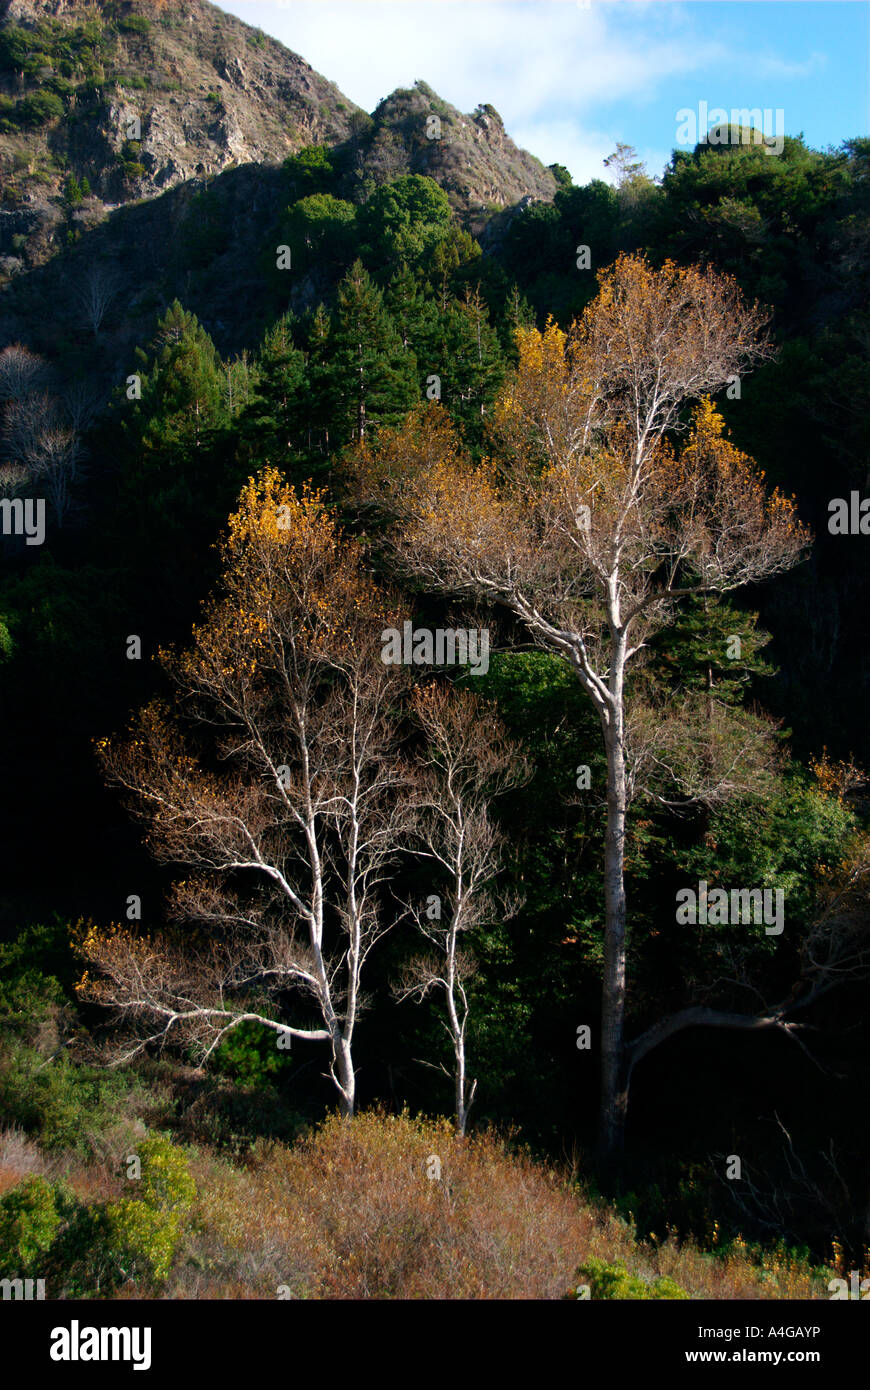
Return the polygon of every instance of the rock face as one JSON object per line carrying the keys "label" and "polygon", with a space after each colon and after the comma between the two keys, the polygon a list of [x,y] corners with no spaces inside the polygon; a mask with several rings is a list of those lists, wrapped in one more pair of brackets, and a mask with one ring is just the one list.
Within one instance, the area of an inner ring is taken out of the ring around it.
{"label": "rock face", "polygon": [[[89,182],[91,189],[110,205],[152,195],[191,177],[215,174],[237,163],[278,163],[308,143],[337,143],[349,134],[351,116],[358,109],[339,89],[282,45],[201,0],[159,5],[121,0],[0,0],[0,23],[38,32],[41,46],[48,48],[49,64],[36,72],[6,65],[0,73],[0,92],[10,101],[50,87],[60,75],[73,90],[65,93],[66,114],[37,128],[25,122],[0,134],[0,174],[16,193],[29,179],[15,170],[27,145],[46,145],[39,178],[43,188],[63,184],[64,165]],[[66,33],[75,37],[88,24],[99,33],[99,66],[82,67],[61,57]]]}
{"label": "rock face", "polygon": [[551,201],[556,187],[554,177],[536,158],[516,146],[507,134],[499,113],[490,105],[480,105],[472,115],[465,115],[447,103],[422,81],[410,89],[399,89],[383,101],[373,114],[371,127],[362,142],[365,167],[376,183],[408,172],[430,176],[445,189],[458,216],[477,235],[490,216],[525,199]]}
{"label": "rock face", "polygon": [[96,9],[94,5],[82,4],[80,0],[0,0],[0,17],[8,17],[11,22],[22,23],[35,22],[47,16],[63,16],[72,12],[81,13]]}
{"label": "rock face", "polygon": [[424,82],[391,94],[369,117],[296,53],[203,0],[0,0],[0,286],[40,265],[123,208],[188,184],[198,186],[243,167],[275,168],[305,145],[322,144],[335,148],[346,176],[343,196],[360,203],[376,185],[409,172],[430,176],[444,188],[460,221],[477,236],[523,200],[551,200],[556,186],[550,171],[509,139],[498,112],[486,105],[466,116],[440,99]]}

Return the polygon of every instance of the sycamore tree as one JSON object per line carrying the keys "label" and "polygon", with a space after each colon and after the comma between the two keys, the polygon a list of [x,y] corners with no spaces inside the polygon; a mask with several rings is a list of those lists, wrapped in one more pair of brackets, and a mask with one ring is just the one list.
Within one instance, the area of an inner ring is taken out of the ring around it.
{"label": "sycamore tree", "polygon": [[356,1091],[352,1047],[361,1009],[363,971],[371,950],[394,920],[384,913],[382,884],[414,824],[412,780],[400,757],[402,668],[382,664],[379,633],[395,616],[362,565],[359,546],[342,538],[319,493],[297,494],[270,468],[246,485],[222,546],[222,579],[187,650],[161,653],[176,699],[151,703],[137,717],[128,738],[101,740],[99,752],[109,778],[126,793],[132,810],[148,825],[148,842],[159,859],[188,868],[171,897],[176,928],[158,939],[120,927],[87,929],[79,943],[88,967],[79,986],[80,995],[112,1009],[123,1027],[117,1047],[118,1060],[172,1041],[206,1060],[229,1032],[244,1023],[260,1024],[286,1047],[292,1039],[325,1044],[341,1110],[353,1114]]}
{"label": "sycamore tree", "polygon": [[[626,817],[633,796],[645,793],[669,804],[714,803],[754,784],[767,766],[769,735],[762,722],[690,690],[664,704],[654,694],[629,702],[626,677],[641,664],[650,638],[673,623],[682,601],[694,595],[726,593],[781,573],[800,561],[809,542],[792,500],[766,488],[757,466],[730,442],[709,396],[766,354],[764,316],[744,300],[733,279],[668,262],[657,272],[641,257],[622,256],[600,276],[598,297],[566,332],[553,323],[517,331],[519,364],[497,402],[490,455],[476,466],[451,423],[437,405],[417,409],[400,428],[359,445],[349,473],[358,501],[384,509],[396,519],[386,541],[402,570],[431,589],[505,606],[540,645],[566,660],[598,713],[606,759],[600,1145],[605,1154],[623,1146],[631,1059],[625,1038],[627,918],[624,874]],[[669,1027],[715,1022],[710,1012]]]}
{"label": "sycamore tree", "polygon": [[430,895],[424,905],[408,904],[408,910],[429,949],[408,962],[395,989],[398,998],[422,1000],[432,993],[443,1003],[445,1019],[441,1021],[452,1045],[456,1132],[464,1136],[478,1081],[468,1075],[467,1038],[470,1004],[466,987],[476,972],[476,962],[467,944],[474,928],[512,910],[510,899],[497,900],[492,887],[499,869],[503,839],[490,814],[492,799],[522,782],[528,770],[518,746],[510,740],[492,704],[466,690],[455,692],[434,682],[414,690],[413,713],[424,738],[414,796],[418,817],[419,853],[431,863],[443,892]]}

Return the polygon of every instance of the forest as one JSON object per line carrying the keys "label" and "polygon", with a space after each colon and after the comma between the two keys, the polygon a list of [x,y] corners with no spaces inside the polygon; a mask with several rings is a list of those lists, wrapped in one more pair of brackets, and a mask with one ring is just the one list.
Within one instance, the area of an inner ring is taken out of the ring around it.
{"label": "forest", "polygon": [[577,185],[555,164],[556,191],[475,238],[432,177],[355,172],[356,147],[305,146],[281,167],[280,211],[244,258],[264,310],[255,340],[229,344],[209,328],[208,269],[224,238],[221,179],[202,190],[177,246],[190,294],[166,294],[130,360],[114,360],[109,328],[124,306],[108,272],[81,282],[82,328],[51,343],[47,331],[0,347],[0,817],[0,1274],[47,1279],[51,1297],[419,1297],[828,1298],[831,1279],[868,1270],[870,1199],[866,1173],[870,930],[867,746],[870,450],[870,139],[819,151],[788,135],[778,156],[738,130],[674,153],[661,181],[623,144],[609,160],[616,179]]}

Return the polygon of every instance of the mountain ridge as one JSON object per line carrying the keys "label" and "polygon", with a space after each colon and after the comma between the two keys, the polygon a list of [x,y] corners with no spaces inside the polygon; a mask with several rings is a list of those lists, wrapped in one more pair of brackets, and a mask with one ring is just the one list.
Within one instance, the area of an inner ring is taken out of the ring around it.
{"label": "mountain ridge", "polygon": [[[308,144],[348,148],[357,175],[348,195],[360,203],[378,184],[406,173],[426,174],[444,187],[455,213],[468,229],[478,234],[493,215],[525,201],[551,200],[557,185],[550,170],[511,141],[497,112],[485,104],[465,116],[422,83],[390,94],[370,117],[293,50],[203,0],[144,5],[143,0],[0,0],[0,284],[48,259],[119,206],[155,197],[183,183],[209,179],[241,165],[276,166]],[[440,135],[431,139],[432,116],[440,122]]]}

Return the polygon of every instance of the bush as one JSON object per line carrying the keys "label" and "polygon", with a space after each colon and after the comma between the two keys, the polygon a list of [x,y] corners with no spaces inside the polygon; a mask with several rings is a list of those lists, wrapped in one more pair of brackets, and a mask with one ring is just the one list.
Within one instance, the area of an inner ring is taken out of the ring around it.
{"label": "bush", "polygon": [[63,1219],[57,1209],[53,1187],[45,1178],[36,1176],[25,1179],[0,1198],[0,1271],[4,1276],[25,1277],[30,1274],[37,1258],[49,1251]]}
{"label": "bush", "polygon": [[142,1168],[139,1178],[129,1180],[137,1189],[136,1195],[86,1206],[63,1195],[57,1205],[65,1225],[52,1247],[46,1268],[55,1290],[74,1298],[111,1295],[126,1280],[136,1280],[150,1286],[165,1283],[197,1191],[184,1154],[163,1136],[153,1136],[139,1143],[137,1154]]}
{"label": "bush", "polygon": [[270,1078],[282,1068],[290,1064],[288,1054],[277,1052],[273,1034],[268,1034],[260,1025],[251,1023],[241,1025],[228,1034],[214,1054],[214,1069],[246,1086],[262,1087],[268,1084]]}
{"label": "bush", "polygon": [[154,1283],[163,1283],[168,1276],[177,1245],[185,1227],[186,1217],[196,1197],[196,1186],[190,1173],[185,1155],[164,1137],[154,1136],[140,1143],[137,1155],[141,1164],[138,1195],[109,1204],[105,1209],[106,1253],[118,1278],[142,1278]]}
{"label": "bush", "polygon": [[290,1142],[306,1128],[305,1118],[275,1087],[265,1085],[253,1086],[226,1085],[209,1078],[194,1098],[180,1106],[176,1132],[187,1142],[195,1145],[204,1144],[225,1156],[245,1163],[258,1141]]}
{"label": "bush", "polygon": [[196,1187],[183,1152],[172,1144],[168,1138],[161,1136],[152,1136],[139,1144],[137,1155],[141,1163],[140,1200],[157,1209],[184,1212],[189,1210],[196,1196]]}
{"label": "bush", "polygon": [[8,1123],[18,1125],[49,1151],[72,1149],[84,1154],[92,1152],[94,1139],[117,1123],[119,1103],[130,1089],[130,1081],[116,1073],[107,1074],[95,1068],[74,1066],[64,1055],[48,1063],[34,1048],[15,1043],[5,1045],[0,1055],[0,1110]]}
{"label": "bush", "polygon": [[151,22],[146,17],[135,15],[131,15],[117,20],[117,26],[120,31],[124,33],[133,33],[141,35],[146,35],[150,32],[151,26]]}
{"label": "bush", "polygon": [[168,1276],[181,1230],[181,1220],[178,1214],[156,1210],[141,1200],[125,1198],[106,1207],[106,1254],[117,1269],[117,1276],[127,1279],[144,1279],[156,1283],[164,1282]]}
{"label": "bush", "polygon": [[40,127],[64,115],[64,105],[62,100],[56,93],[48,91],[38,91],[24,98],[16,108],[16,118],[21,125],[32,127]]}
{"label": "bush", "polygon": [[[591,1299],[623,1300],[676,1299],[686,1299],[691,1296],[671,1279],[665,1276],[657,1278],[651,1283],[629,1273],[625,1265],[620,1262],[610,1264],[600,1258],[592,1257],[578,1268],[577,1273],[583,1283],[589,1286]],[[568,1297],[577,1297],[576,1291],[571,1291]]]}

